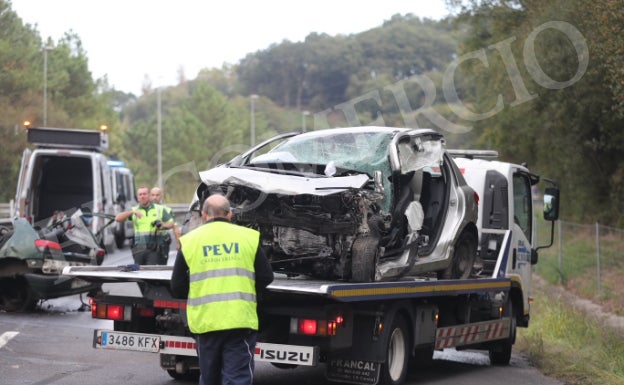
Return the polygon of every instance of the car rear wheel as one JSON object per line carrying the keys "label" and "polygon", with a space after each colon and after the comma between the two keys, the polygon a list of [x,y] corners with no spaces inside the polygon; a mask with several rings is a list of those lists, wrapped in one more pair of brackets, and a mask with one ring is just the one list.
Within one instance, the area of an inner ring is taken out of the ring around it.
{"label": "car rear wheel", "polygon": [[460,236],[455,245],[451,263],[447,269],[443,271],[440,278],[447,279],[465,279],[469,278],[472,272],[476,257],[477,247],[477,239],[473,234],[465,230]]}
{"label": "car rear wheel", "polygon": [[35,296],[26,280],[23,276],[18,276],[14,278],[4,278],[0,279],[0,310],[3,310],[7,312],[23,312],[33,310],[36,306],[38,300]]}

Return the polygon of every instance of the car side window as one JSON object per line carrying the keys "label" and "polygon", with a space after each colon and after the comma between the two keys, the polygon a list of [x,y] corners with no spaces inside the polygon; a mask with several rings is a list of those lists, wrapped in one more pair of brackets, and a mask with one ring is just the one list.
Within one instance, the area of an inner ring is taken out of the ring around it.
{"label": "car side window", "polygon": [[514,221],[522,230],[528,240],[531,240],[532,226],[532,202],[531,187],[529,179],[525,174],[519,173],[514,173],[513,178],[513,189]]}

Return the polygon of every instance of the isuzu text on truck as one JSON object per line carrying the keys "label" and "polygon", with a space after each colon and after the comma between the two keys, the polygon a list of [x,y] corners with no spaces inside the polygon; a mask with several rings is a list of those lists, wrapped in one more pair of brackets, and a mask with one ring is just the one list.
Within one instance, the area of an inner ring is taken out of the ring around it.
{"label": "isuzu text on truck", "polygon": [[[479,250],[469,276],[446,278],[433,272],[360,282],[322,279],[280,271],[259,302],[260,332],[255,356],[257,361],[269,362],[279,367],[324,365],[327,379],[336,382],[395,385],[403,383],[410,366],[425,365],[432,360],[434,351],[449,348],[486,350],[493,365],[503,365],[509,363],[517,327],[528,327],[530,316],[531,265],[537,262],[537,241],[526,226],[533,210],[531,188],[540,179],[523,166],[486,160],[483,168],[479,162],[470,161],[459,167],[469,185],[483,197],[479,202],[479,218],[495,218],[478,221]],[[171,267],[125,266],[66,268],[64,274],[98,282],[138,282],[142,290],[142,297],[119,296],[103,294],[92,299],[92,318],[114,320],[112,330],[94,329],[93,348],[107,350],[132,350],[159,354],[161,366],[174,378],[192,378],[198,375],[195,343],[186,326],[185,301],[172,299],[169,290]],[[558,217],[558,188],[550,187],[545,192],[545,219],[553,221]],[[496,183],[476,175],[487,175],[490,170],[495,171]],[[377,177],[369,183],[379,189],[382,178]],[[513,219],[519,215],[526,221],[517,224]],[[427,163],[429,172],[440,172]]]}

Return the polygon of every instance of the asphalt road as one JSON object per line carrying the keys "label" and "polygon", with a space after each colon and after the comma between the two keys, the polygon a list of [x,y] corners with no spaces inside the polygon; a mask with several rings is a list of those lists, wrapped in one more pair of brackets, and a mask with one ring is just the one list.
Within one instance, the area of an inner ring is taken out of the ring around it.
{"label": "asphalt road", "polygon": [[[80,296],[72,296],[45,302],[33,313],[0,313],[0,384],[7,385],[27,384],[32,385],[73,385],[150,384],[157,385],[186,383],[172,379],[159,366],[158,354],[117,351],[103,351],[92,348],[93,328],[112,328],[112,321],[94,320],[82,305]],[[435,353],[433,365],[428,369],[410,373],[406,385],[426,384],[447,385],[562,385],[557,381],[546,377],[530,366],[524,358],[514,354],[508,367],[492,367],[485,352],[460,352],[449,350]],[[257,363],[254,383],[260,385],[322,385],[328,383],[324,378],[324,366],[313,368],[279,369],[264,363]],[[135,283],[106,285],[104,289],[124,295],[140,295]],[[108,255],[106,263],[112,265],[130,263],[129,251],[125,250]]]}

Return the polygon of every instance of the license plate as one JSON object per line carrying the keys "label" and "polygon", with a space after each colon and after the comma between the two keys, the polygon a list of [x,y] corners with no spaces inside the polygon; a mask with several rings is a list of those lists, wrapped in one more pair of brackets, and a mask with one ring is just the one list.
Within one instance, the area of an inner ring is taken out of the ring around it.
{"label": "license plate", "polygon": [[94,348],[137,351],[158,353],[160,350],[160,336],[132,333],[117,332],[100,330],[96,330],[94,336]]}

